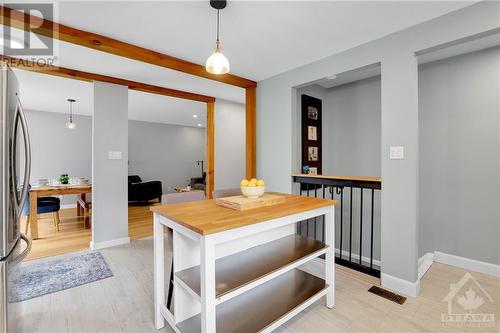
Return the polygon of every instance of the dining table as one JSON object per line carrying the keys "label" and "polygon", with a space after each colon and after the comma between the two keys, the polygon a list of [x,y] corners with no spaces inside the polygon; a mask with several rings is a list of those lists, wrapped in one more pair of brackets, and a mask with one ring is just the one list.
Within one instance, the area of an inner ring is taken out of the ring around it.
{"label": "dining table", "polygon": [[[83,199],[85,199],[85,195],[92,192],[92,184],[58,184],[60,185],[32,186],[30,190],[29,201],[29,216],[31,235],[31,239],[38,239],[38,216],[37,212],[38,200],[39,197],[53,196],[68,195],[79,195]],[[76,207],[78,216],[82,215],[81,208],[77,203]]]}

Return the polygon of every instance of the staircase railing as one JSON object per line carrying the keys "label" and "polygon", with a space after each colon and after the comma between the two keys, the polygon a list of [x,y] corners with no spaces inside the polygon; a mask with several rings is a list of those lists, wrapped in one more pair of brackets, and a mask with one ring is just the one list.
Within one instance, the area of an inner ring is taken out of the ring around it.
{"label": "staircase railing", "polygon": [[[300,184],[300,195],[339,200],[336,209],[336,239],[335,243],[336,263],[376,277],[380,277],[380,260],[374,259],[376,249],[379,252],[380,246],[374,247],[380,243],[380,215],[379,194],[382,187],[382,179],[373,177],[328,176],[318,175],[292,174],[293,181]],[[297,233],[319,240],[324,240],[324,219],[319,217],[314,219],[303,221],[297,224]]]}

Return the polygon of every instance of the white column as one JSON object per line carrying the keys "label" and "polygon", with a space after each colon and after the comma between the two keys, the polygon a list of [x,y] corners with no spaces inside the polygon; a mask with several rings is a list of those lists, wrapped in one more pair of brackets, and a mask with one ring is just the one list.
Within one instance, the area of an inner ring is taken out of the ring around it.
{"label": "white column", "polygon": [[[386,287],[414,297],[418,294],[419,289],[418,276],[418,238],[418,99],[418,67],[416,58],[413,53],[393,50],[383,60],[381,66],[381,84],[382,102],[381,131],[382,139],[381,174],[383,181],[381,196],[381,275],[382,285]],[[389,152],[391,146],[402,146],[404,150],[404,159],[390,159]]]}
{"label": "white column", "polygon": [[128,87],[119,85],[99,82],[94,82],[93,86],[92,173],[93,190],[92,197],[92,237],[91,248],[95,249],[129,243],[128,230],[128,185],[127,181],[128,171]]}

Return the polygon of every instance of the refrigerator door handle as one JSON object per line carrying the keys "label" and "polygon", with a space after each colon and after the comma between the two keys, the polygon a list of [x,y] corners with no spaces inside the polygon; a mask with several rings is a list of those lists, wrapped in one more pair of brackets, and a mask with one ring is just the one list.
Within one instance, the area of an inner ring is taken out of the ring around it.
{"label": "refrigerator door handle", "polygon": [[[17,122],[20,118],[25,147],[24,151],[25,155],[25,159],[24,182],[22,192],[20,198],[14,195],[17,217],[19,217],[22,215],[23,207],[29,191],[29,185],[31,169],[31,146],[27,124],[26,117],[19,98],[18,99],[15,116],[14,134],[17,132]],[[15,189],[14,193],[17,193],[16,185],[17,179],[15,172],[15,164],[12,169],[13,181],[13,185]],[[15,145],[14,143],[13,151],[15,152]],[[15,143],[16,138],[12,139]]]}
{"label": "refrigerator door handle", "polygon": [[19,263],[27,256],[31,249],[32,245],[32,241],[30,237],[21,233],[20,238],[21,239],[25,241],[27,245],[26,247],[19,255],[12,259],[11,263],[15,265],[15,264]]}

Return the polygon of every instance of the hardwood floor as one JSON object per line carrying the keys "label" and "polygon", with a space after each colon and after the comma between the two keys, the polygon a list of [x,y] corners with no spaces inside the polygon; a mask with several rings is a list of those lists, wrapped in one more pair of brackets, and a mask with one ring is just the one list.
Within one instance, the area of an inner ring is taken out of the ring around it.
{"label": "hardwood floor", "polygon": [[[467,271],[462,269],[440,264],[434,263],[421,281],[421,295],[416,298],[409,298],[402,306],[372,294],[367,291],[376,280],[340,266],[336,266],[336,305],[334,309],[327,309],[324,305],[324,299],[319,301],[277,330],[282,333],[350,333],[457,332],[462,333],[475,332],[496,333],[500,331],[499,321],[500,313],[500,278],[473,272],[471,274],[493,299],[493,304],[484,299],[485,304],[480,307],[481,312],[494,314],[496,322],[493,327],[448,327],[442,325],[441,314],[447,314],[447,304],[443,300],[450,290],[450,284],[458,282]],[[143,239],[134,241],[126,245],[100,250],[113,273],[113,277],[22,302],[19,310],[23,316],[20,332],[41,333],[78,332],[157,332],[153,326],[153,239]],[[158,332],[171,332],[170,328],[165,328]]]}
{"label": "hardwood floor", "polygon": [[[52,214],[44,214],[39,216],[39,239],[33,241],[32,249],[26,260],[41,258],[88,249],[91,238],[91,229],[85,229],[83,226],[83,217],[76,217],[76,208],[60,209],[60,231],[57,233],[53,225]],[[149,206],[131,205],[129,208],[129,237],[132,239],[138,239],[152,236],[153,232],[152,225],[153,214],[149,211]],[[24,225],[21,229],[24,230]]]}

